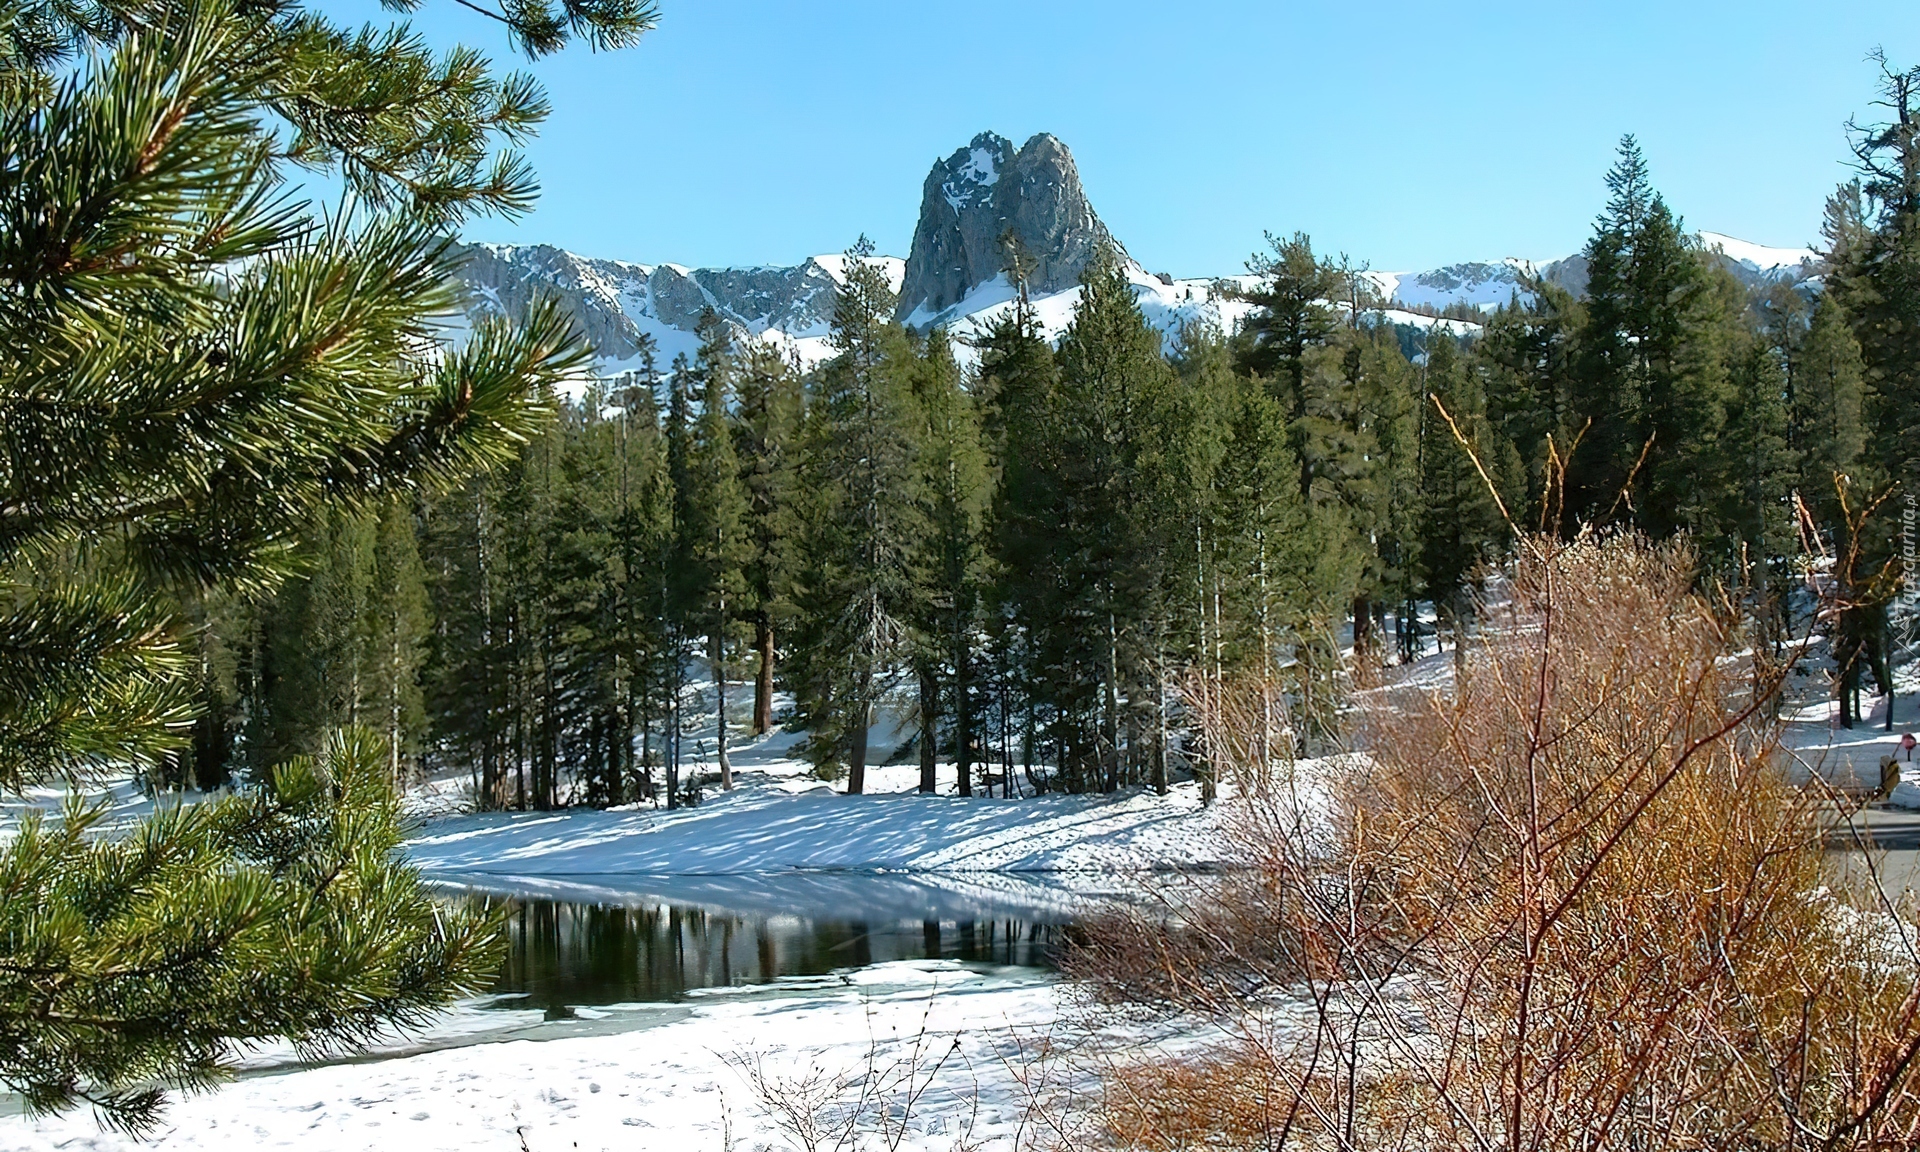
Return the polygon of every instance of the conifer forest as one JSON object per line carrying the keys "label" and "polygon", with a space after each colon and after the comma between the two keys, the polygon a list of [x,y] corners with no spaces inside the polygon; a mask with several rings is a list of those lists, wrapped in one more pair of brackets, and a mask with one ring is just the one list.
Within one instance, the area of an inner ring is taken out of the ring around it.
{"label": "conifer forest", "polygon": [[[673,800],[694,760],[724,775],[729,733],[802,728],[820,773],[858,793],[866,764],[897,753],[952,766],[962,793],[996,780],[1076,792],[1153,785],[1207,768],[1182,703],[1190,681],[1272,680],[1286,695],[1300,754],[1331,742],[1350,675],[1340,653],[1383,667],[1472,630],[1478,582],[1522,526],[1687,536],[1711,580],[1780,618],[1801,531],[1844,542],[1858,529],[1862,573],[1892,553],[1891,520],[1859,514],[1902,476],[1911,411],[1901,272],[1920,187],[1901,167],[1919,145],[1892,128],[1859,141],[1862,173],[1826,206],[1831,265],[1821,292],[1793,284],[1746,289],[1689,238],[1631,138],[1622,140],[1584,256],[1590,279],[1579,297],[1545,281],[1493,313],[1470,339],[1387,321],[1350,264],[1315,252],[1306,234],[1276,235],[1249,263],[1251,316],[1235,333],[1194,326],[1163,342],[1112,260],[1087,269],[1084,307],[1055,344],[1022,307],[974,336],[965,369],[949,333],[903,328],[884,277],[859,246],[832,316],[833,358],[810,372],[711,323],[696,355],[553,392],[549,417],[508,465],[439,493],[321,519],[302,530],[300,574],[269,597],[216,596],[195,604],[200,709],[192,741],[160,771],[203,788],[267,767],[344,723],[385,731],[398,777],[464,766],[487,804],[515,808]],[[1886,596],[1864,595],[1846,611],[1845,702],[1886,671]],[[909,699],[919,727],[914,749],[866,747],[867,726],[885,697]],[[694,677],[723,685],[729,724],[692,728],[678,712]]]}

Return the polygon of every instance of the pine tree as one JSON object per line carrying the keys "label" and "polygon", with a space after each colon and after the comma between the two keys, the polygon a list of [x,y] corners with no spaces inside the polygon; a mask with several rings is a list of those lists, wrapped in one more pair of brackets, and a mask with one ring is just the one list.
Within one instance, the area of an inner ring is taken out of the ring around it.
{"label": "pine tree", "polygon": [[838,355],[818,371],[807,411],[805,482],[808,491],[799,594],[801,665],[795,669],[800,708],[796,718],[814,733],[814,756],[824,764],[845,761],[849,794],[864,791],[868,732],[903,645],[912,599],[911,549],[920,531],[914,473],[916,419],[910,385],[915,359],[906,332],[893,319],[895,301],[882,269],[871,260],[872,244],[863,237],[847,254],[845,280],[836,299],[831,332]]}
{"label": "pine tree", "polygon": [[1016,745],[1028,779],[1038,788],[1046,782],[1033,771],[1043,743],[1042,714],[1052,690],[1038,659],[1039,636],[1026,627],[1031,620],[1046,618],[1044,602],[1060,589],[1052,567],[1056,461],[1060,443],[1049,426],[1059,382],[1057,362],[1022,286],[1014,308],[996,319],[979,339],[983,439],[993,486],[985,539],[989,566],[984,607],[1004,772],[1011,777]]}
{"label": "pine tree", "polygon": [[706,633],[716,704],[716,755],[723,789],[733,788],[727,748],[726,655],[735,615],[747,591],[745,565],[752,557],[752,540],[748,537],[746,494],[742,486],[729,405],[735,371],[731,335],[711,312],[705,322],[698,372],[701,389],[701,411],[688,439],[686,471],[689,488],[685,498],[687,520],[682,525],[690,567],[687,613]]}
{"label": "pine tree", "polygon": [[[349,33],[302,7],[211,2],[118,7],[110,17],[82,6],[31,4],[0,30],[0,153],[16,159],[0,178],[0,276],[7,284],[1,463],[0,560],[13,593],[0,630],[0,787],[146,764],[181,744],[194,715],[177,606],[224,590],[264,594],[285,574],[295,538],[314,522],[362,515],[507,459],[542,416],[545,389],[581,364],[568,323],[548,306],[518,325],[481,323],[462,350],[442,357],[429,346],[434,317],[454,309],[446,230],[470,211],[525,207],[533,184],[508,144],[537,124],[545,105],[530,81],[498,79],[470,52],[437,60],[403,31]],[[203,1087],[227,1068],[240,1043],[289,1036],[310,1052],[356,1045],[391,1025],[412,1023],[492,973],[491,925],[436,906],[398,854],[402,825],[388,751],[375,736],[348,734],[276,769],[255,794],[160,815],[123,838],[92,838],[86,816],[26,825],[0,852],[0,1078],[38,1112],[89,1101],[107,1121],[135,1128],[155,1121],[167,1089]],[[505,18],[530,50],[553,49],[573,31],[609,47],[638,35],[651,20],[644,7],[619,2],[557,14],[543,5],[521,6]],[[274,194],[284,157],[337,173],[365,207],[322,219]]]}
{"label": "pine tree", "polygon": [[1866,420],[1867,388],[1861,350],[1838,298],[1825,293],[1815,306],[1808,327],[1793,359],[1792,390],[1789,413],[1791,445],[1797,455],[1796,487],[1802,498],[1817,510],[1821,524],[1834,524],[1841,514],[1835,504],[1835,478],[1842,475],[1864,481],[1871,479],[1860,471],[1867,448]]}
{"label": "pine tree", "polygon": [[1457,654],[1462,652],[1465,630],[1472,613],[1473,579],[1479,566],[1495,558],[1509,535],[1497,497],[1498,482],[1490,489],[1483,471],[1492,476],[1499,466],[1500,454],[1487,413],[1483,383],[1449,336],[1435,332],[1430,339],[1425,381],[1436,417],[1426,421],[1421,453],[1421,502],[1418,568],[1425,597],[1433,602],[1442,622],[1451,630]]}
{"label": "pine tree", "polygon": [[[1199,664],[1215,691],[1224,692],[1230,679],[1243,675],[1262,692],[1267,722],[1259,738],[1266,740],[1286,727],[1278,691],[1290,660],[1337,616],[1356,578],[1360,557],[1347,547],[1350,537],[1338,508],[1312,505],[1301,496],[1285,411],[1257,378],[1239,377],[1225,400],[1228,439],[1213,476],[1210,512],[1197,535],[1202,557],[1196,576]],[[1297,750],[1291,747],[1267,747],[1263,759],[1288,756]]]}
{"label": "pine tree", "polygon": [[942,695],[951,700],[957,787],[960,795],[971,795],[976,701],[974,641],[983,561],[983,518],[989,495],[986,460],[974,397],[965,389],[945,331],[930,332],[913,386],[923,428],[919,429],[915,488],[920,498],[919,518],[926,528],[912,556],[916,582],[916,660],[920,688],[922,792],[934,792]]}
{"label": "pine tree", "polygon": [[365,723],[375,616],[372,603],[374,523],[369,515],[330,510],[317,518],[304,534],[298,559],[301,575],[289,581],[261,611],[259,692],[246,735],[253,774],[263,779],[273,765],[292,756],[316,754],[331,730]]}
{"label": "pine tree", "polygon": [[1571,400],[1575,419],[1590,422],[1567,467],[1567,507],[1578,522],[1629,521],[1658,539],[1683,529],[1714,531],[1698,477],[1716,466],[1727,395],[1724,338],[1727,321],[1723,298],[1713,290],[1704,263],[1649,180],[1644,157],[1630,135],[1620,143],[1618,162],[1606,178],[1611,197],[1586,251],[1589,279]]}
{"label": "pine tree", "polygon": [[[1344,286],[1338,268],[1314,255],[1309,237],[1302,232],[1285,239],[1268,234],[1271,254],[1256,254],[1247,261],[1247,270],[1256,277],[1256,285],[1242,295],[1254,307],[1240,331],[1242,368],[1268,381],[1290,424],[1297,426],[1306,416],[1311,399],[1309,352],[1325,345],[1339,328],[1339,311],[1333,303]],[[1311,478],[1302,476],[1303,494]],[[1300,447],[1296,434],[1296,456]]]}
{"label": "pine tree", "polygon": [[692,529],[695,519],[692,467],[695,382],[693,363],[682,353],[675,356],[668,375],[668,404],[662,429],[668,502],[668,532],[666,550],[656,569],[665,629],[665,649],[662,655],[668,711],[663,737],[668,808],[675,808],[680,801],[686,657],[691,627],[689,607],[697,605],[697,569],[692,558]]}
{"label": "pine tree", "polygon": [[1778,613],[1790,573],[1774,559],[1791,555],[1796,547],[1796,524],[1788,501],[1796,471],[1788,443],[1789,421],[1785,364],[1775,348],[1756,331],[1739,333],[1728,356],[1729,390],[1720,474],[1707,479],[1717,493],[1719,505],[1711,518],[1715,530],[1699,542],[1703,553],[1715,570],[1734,575],[1746,586],[1757,613]]}
{"label": "pine tree", "polygon": [[1051,585],[1020,608],[1022,626],[1034,637],[1043,697],[1051,705],[1064,782],[1069,789],[1116,788],[1140,769],[1142,752],[1149,752],[1157,775],[1167,749],[1142,735],[1145,727],[1161,730],[1170,670],[1164,656],[1175,640],[1169,632],[1189,551],[1190,503],[1198,499],[1205,480],[1194,476],[1193,412],[1182,400],[1177,377],[1162,355],[1162,336],[1147,324],[1118,260],[1108,253],[1084,271],[1082,306],[1057,349],[1058,377],[1037,424],[1057,445],[1040,460],[1035,522],[1049,526],[1041,566],[1033,575]]}
{"label": "pine tree", "polygon": [[[1837,574],[1844,604],[1834,640],[1842,723],[1858,719],[1862,671],[1869,667],[1889,695],[1891,674],[1887,652],[1888,602],[1898,583],[1874,577],[1877,572],[1897,573],[1904,584],[1914,576],[1902,570],[1886,518],[1860,519],[1857,511],[1896,491],[1912,492],[1919,483],[1909,449],[1920,429],[1920,370],[1914,359],[1920,352],[1920,107],[1920,69],[1899,70],[1876,52],[1881,78],[1879,105],[1888,117],[1878,124],[1848,124],[1859,177],[1828,202],[1825,232],[1829,247],[1827,289],[1857,342],[1865,423],[1874,432],[1850,467],[1835,474],[1825,525],[1839,554],[1857,559]],[[1836,398],[1852,392],[1845,349],[1829,337],[1827,351],[1839,376]],[[1851,429],[1837,443],[1850,445]]]}
{"label": "pine tree", "polygon": [[396,500],[382,512],[373,536],[371,615],[365,631],[371,643],[365,718],[360,722],[383,733],[389,752],[389,774],[398,786],[404,784],[418,762],[426,726],[424,701],[420,679],[431,622],[424,569],[418,549],[415,520],[411,507]]}
{"label": "pine tree", "polygon": [[753,731],[757,736],[772,729],[776,663],[776,624],[791,611],[795,522],[792,492],[799,460],[798,443],[802,404],[799,374],[775,346],[755,342],[742,362],[734,426],[735,452],[741,469],[749,550],[744,569],[745,594],[741,606],[754,628],[753,647],[756,663]]}
{"label": "pine tree", "polygon": [[496,481],[483,476],[429,503],[419,545],[427,572],[430,600],[437,606],[423,679],[429,733],[428,755],[438,763],[468,767],[475,803],[483,809],[504,808],[510,799],[506,787],[507,648],[505,638],[503,538]]}
{"label": "pine tree", "polygon": [[618,381],[609,398],[619,407],[613,506],[611,512],[612,551],[617,562],[612,591],[620,718],[619,745],[625,758],[627,779],[621,796],[653,799],[653,719],[667,711],[658,696],[664,677],[660,660],[667,647],[665,603],[659,593],[663,582],[655,569],[669,561],[671,528],[671,503],[657,403],[658,378],[653,341],[648,337],[641,346],[641,370]]}
{"label": "pine tree", "polygon": [[1549,531],[1558,530],[1562,495],[1554,469],[1576,441],[1593,437],[1593,431],[1576,422],[1574,370],[1577,337],[1585,327],[1585,305],[1559,286],[1538,278],[1527,283],[1527,298],[1517,297],[1494,312],[1473,349],[1474,359],[1485,375],[1489,415],[1504,443],[1511,445],[1520,466],[1512,480],[1525,482],[1509,509],[1522,524]]}

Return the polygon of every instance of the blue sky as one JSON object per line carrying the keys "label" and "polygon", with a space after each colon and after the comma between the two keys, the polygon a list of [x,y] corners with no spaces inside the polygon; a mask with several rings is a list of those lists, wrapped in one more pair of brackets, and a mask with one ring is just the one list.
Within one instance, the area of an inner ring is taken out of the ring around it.
{"label": "blue sky", "polygon": [[[662,26],[638,48],[600,56],[578,49],[526,66],[483,20],[449,0],[429,0],[409,19],[435,44],[465,41],[538,75],[555,109],[529,153],[544,186],[537,211],[517,223],[482,219],[466,229],[472,240],[553,243],[591,255],[698,265],[784,263],[845,247],[864,230],[884,252],[906,255],[928,166],[986,128],[1015,139],[1050,130],[1072,148],[1096,211],[1148,269],[1203,276],[1236,271],[1266,230],[1310,232],[1317,245],[1395,271],[1500,256],[1557,257],[1578,248],[1603,197],[1601,178],[1621,132],[1639,135],[1658,186],[1689,224],[1772,245],[1815,240],[1822,198],[1846,175],[1844,121],[1869,113],[1875,75],[1864,56],[1879,45],[1898,63],[1920,63],[1920,6],[1905,0],[1694,2],[1399,4],[990,0],[961,4],[664,0]],[[391,19],[370,2],[343,0],[325,7],[343,18]]]}

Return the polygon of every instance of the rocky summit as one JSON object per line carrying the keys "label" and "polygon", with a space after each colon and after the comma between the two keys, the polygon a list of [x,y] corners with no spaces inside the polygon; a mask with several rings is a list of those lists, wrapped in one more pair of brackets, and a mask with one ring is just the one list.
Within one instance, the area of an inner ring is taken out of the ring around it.
{"label": "rocky summit", "polygon": [[898,316],[920,330],[955,318],[955,310],[976,288],[1004,274],[1017,249],[1027,263],[1027,285],[1037,295],[1072,289],[1085,266],[1105,244],[1118,247],[1087,198],[1069,149],[1052,134],[1037,134],[1017,149],[1006,137],[986,131],[933,167],[924,184],[922,200],[901,291]]}

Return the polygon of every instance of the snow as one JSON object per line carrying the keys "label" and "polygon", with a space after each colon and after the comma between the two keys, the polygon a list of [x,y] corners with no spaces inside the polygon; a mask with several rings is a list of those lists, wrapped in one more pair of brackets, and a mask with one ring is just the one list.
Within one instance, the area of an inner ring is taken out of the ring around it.
{"label": "snow", "polygon": [[957,212],[970,203],[978,190],[996,185],[999,178],[996,153],[991,149],[975,145],[970,151],[967,161],[955,174],[954,178],[942,184],[942,193],[950,207]]}
{"label": "snow", "polygon": [[1709,249],[1717,249],[1736,262],[1744,264],[1756,272],[1771,272],[1783,269],[1794,269],[1819,262],[1819,254],[1809,248],[1786,248],[1765,246],[1718,233],[1702,231],[1697,234],[1703,246]]}
{"label": "snow", "polygon": [[907,794],[848,796],[832,792],[824,783],[798,795],[776,788],[749,787],[718,795],[691,809],[486,814],[436,819],[408,844],[413,858],[430,873],[501,873],[520,877],[592,873],[718,875],[803,870],[914,872],[1074,872],[1224,863],[1213,810],[1203,806],[1190,782],[1165,798],[1135,791],[1112,797],[1055,795],[1012,800]]}
{"label": "snow", "polygon": [[[890,291],[898,293],[904,283],[906,261],[900,257],[876,255],[869,258],[869,262],[879,265],[888,282]],[[809,261],[822,269],[838,284],[845,284],[847,259],[844,254],[833,253],[813,256]]]}
{"label": "snow", "polygon": [[[1013,1068],[1018,1062],[1017,1037],[1052,1031],[1068,1006],[1065,987],[1040,974],[922,960],[881,965],[828,978],[798,979],[695,996],[689,1006],[571,1021],[583,1035],[519,1040],[511,1029],[495,1039],[392,1058],[308,1068],[268,1064],[213,1092],[176,1102],[158,1135],[142,1142],[100,1131],[85,1112],[34,1121],[0,1116],[0,1146],[21,1152],[88,1150],[95,1152],[252,1152],[257,1149],[405,1148],[409,1152],[531,1149],[659,1150],[790,1147],[751,1086],[747,1071],[756,1061],[772,1077],[794,1081],[817,1069],[844,1107],[859,1096],[856,1082],[871,1064],[879,1094],[861,1127],[874,1126],[883,1108],[907,1128],[899,1149],[947,1152],[968,1138],[978,1147],[1010,1148],[1023,1121],[1030,1121],[1029,1098]],[[905,1078],[916,1073],[914,1083],[930,1085],[908,1106]]]}
{"label": "snow", "polygon": [[[1182,781],[1165,798],[1139,789],[1108,795],[1050,795],[1011,798],[954,795],[954,766],[939,766],[940,795],[918,794],[918,764],[875,765],[868,768],[867,795],[849,796],[814,776],[798,758],[795,735],[777,733],[732,751],[737,787],[729,793],[712,786],[699,806],[674,810],[634,805],[623,809],[457,815],[431,819],[407,845],[412,858],[429,874],[469,879],[477,874],[525,878],[591,875],[710,877],[802,871],[926,874],[1033,873],[1101,873],[1226,863],[1228,856],[1220,825],[1222,808],[1201,804],[1196,784]],[[884,715],[869,744],[883,751],[904,743],[899,720]]]}
{"label": "snow", "polygon": [[1521,285],[1525,277],[1536,274],[1538,267],[1535,262],[1514,258],[1493,263],[1475,262],[1452,265],[1423,272],[1370,272],[1365,275],[1382,299],[1390,303],[1443,309],[1453,304],[1466,304],[1487,312],[1509,304],[1516,294],[1524,301],[1531,296]]}

